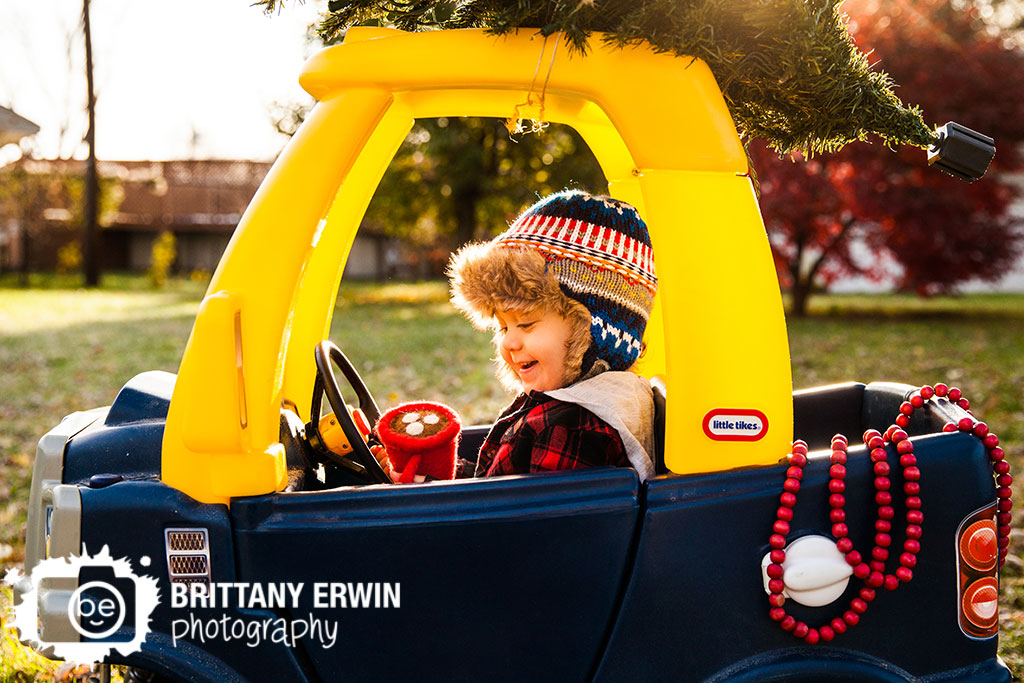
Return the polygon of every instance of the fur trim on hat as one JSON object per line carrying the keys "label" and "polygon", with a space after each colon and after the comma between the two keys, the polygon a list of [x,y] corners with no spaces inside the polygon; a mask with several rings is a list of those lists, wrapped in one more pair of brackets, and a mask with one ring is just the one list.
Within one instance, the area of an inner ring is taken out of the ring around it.
{"label": "fur trim on hat", "polygon": [[[580,377],[583,358],[591,343],[591,314],[583,304],[565,295],[543,256],[535,250],[502,247],[492,242],[467,244],[451,257],[447,273],[451,281],[451,300],[453,305],[468,318],[477,329],[495,331],[496,348],[501,339],[494,314],[500,310],[531,313],[554,311],[570,321],[572,330],[567,346],[564,387]],[[515,373],[504,361],[498,352],[495,359],[498,379],[510,391],[521,391],[522,387]]]}

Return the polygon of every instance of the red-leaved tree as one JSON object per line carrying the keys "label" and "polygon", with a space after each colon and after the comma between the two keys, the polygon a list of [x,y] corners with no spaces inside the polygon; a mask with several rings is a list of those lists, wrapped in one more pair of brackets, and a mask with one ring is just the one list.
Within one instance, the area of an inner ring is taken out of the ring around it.
{"label": "red-leaved tree", "polygon": [[[792,291],[792,314],[804,315],[809,296],[816,286],[827,286],[842,275],[859,274],[878,279],[887,275],[882,265],[890,258],[903,267],[896,286],[925,295],[946,292],[972,277],[994,281],[1012,267],[1024,246],[1019,221],[1007,211],[1019,192],[1006,174],[1022,166],[1021,147],[1024,142],[1024,54],[1008,45],[1005,37],[984,23],[976,6],[956,9],[949,0],[850,0],[845,4],[858,45],[898,82],[902,101],[920,105],[929,121],[940,123],[953,120],[995,138],[998,152],[986,177],[972,185],[927,167],[923,150],[905,147],[893,151],[879,144],[851,144],[838,153],[805,160],[783,159],[755,141],[750,153],[761,184],[761,206],[782,282]],[[857,264],[851,255],[851,244],[856,237],[875,255],[876,265]]]}

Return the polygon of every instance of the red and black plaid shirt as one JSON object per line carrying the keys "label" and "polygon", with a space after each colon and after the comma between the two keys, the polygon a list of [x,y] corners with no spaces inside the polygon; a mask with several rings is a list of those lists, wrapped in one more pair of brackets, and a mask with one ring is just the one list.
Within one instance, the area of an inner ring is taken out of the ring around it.
{"label": "red and black plaid shirt", "polygon": [[588,410],[578,405],[551,398],[542,393],[522,394],[498,417],[481,446],[474,476],[493,476],[561,470],[598,466],[630,466],[624,447],[617,431]]}

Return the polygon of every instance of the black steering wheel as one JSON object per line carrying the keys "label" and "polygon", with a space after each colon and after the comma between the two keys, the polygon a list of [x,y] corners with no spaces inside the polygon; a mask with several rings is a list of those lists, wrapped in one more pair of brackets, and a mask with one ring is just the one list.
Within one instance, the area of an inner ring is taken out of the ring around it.
{"label": "black steering wheel", "polygon": [[336,463],[350,468],[351,464],[345,462],[345,456],[338,455],[324,446],[322,436],[319,431],[320,410],[322,398],[325,393],[337,421],[352,449],[351,457],[365,470],[365,475],[371,483],[391,483],[391,479],[371,452],[348,411],[332,366],[332,362],[337,364],[359,400],[359,407],[371,424],[375,424],[380,416],[378,406],[354,367],[337,345],[327,339],[316,345],[314,354],[317,368],[317,375],[314,386],[310,414],[311,429],[307,427],[307,433],[312,432],[313,440],[320,446],[319,450]]}

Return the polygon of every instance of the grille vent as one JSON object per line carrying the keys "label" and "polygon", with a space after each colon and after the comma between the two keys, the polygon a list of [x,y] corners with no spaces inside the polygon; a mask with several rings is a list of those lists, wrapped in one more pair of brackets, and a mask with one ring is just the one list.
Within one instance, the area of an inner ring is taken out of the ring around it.
{"label": "grille vent", "polygon": [[165,542],[168,570],[171,582],[189,585],[202,584],[208,588],[211,581],[210,553],[207,529],[196,529],[165,529]]}

